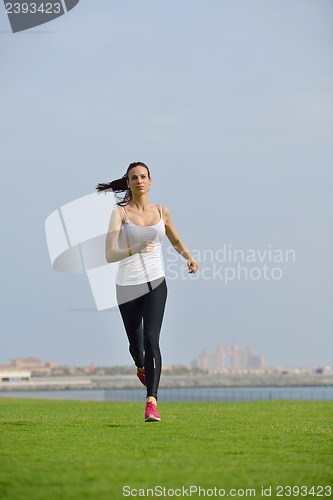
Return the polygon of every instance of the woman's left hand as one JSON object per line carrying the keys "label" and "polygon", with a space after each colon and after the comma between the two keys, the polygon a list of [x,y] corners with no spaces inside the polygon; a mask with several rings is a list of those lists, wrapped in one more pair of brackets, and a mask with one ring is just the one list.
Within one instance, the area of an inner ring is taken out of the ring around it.
{"label": "woman's left hand", "polygon": [[192,274],[192,273],[196,273],[199,267],[197,263],[194,259],[188,259],[187,263],[188,271],[188,272]]}

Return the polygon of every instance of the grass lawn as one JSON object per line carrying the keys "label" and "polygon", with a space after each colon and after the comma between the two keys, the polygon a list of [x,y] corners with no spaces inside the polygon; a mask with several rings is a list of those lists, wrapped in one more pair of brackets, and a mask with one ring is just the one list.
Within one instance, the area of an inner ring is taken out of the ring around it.
{"label": "grass lawn", "polygon": [[[213,492],[224,489],[226,494],[238,498],[251,495],[244,490],[253,488],[252,496],[263,498],[262,485],[272,498],[287,497],[289,486],[307,486],[297,493],[297,487],[289,496],[301,498],[329,497],[329,488],[321,490],[320,486],[333,486],[332,402],[296,401],[265,401],[246,403],[159,403],[162,422],[143,423],[144,403],[82,402],[0,398],[0,500],[78,499],[115,500],[126,498],[123,493],[131,491],[139,497],[152,497],[152,491],[145,493],[144,488],[166,487],[165,494],[161,488],[154,492],[165,498],[181,493],[177,488],[202,487],[200,498]],[[181,496],[200,497],[193,489]],[[232,487],[239,491],[230,493]]]}

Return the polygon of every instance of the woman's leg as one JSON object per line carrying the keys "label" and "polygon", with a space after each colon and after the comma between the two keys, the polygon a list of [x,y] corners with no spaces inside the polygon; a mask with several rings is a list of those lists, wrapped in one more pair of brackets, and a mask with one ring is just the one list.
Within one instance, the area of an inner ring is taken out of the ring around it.
{"label": "woman's leg", "polygon": [[151,291],[142,298],[144,298],[142,311],[143,317],[143,339],[145,355],[145,370],[147,389],[147,398],[152,397],[157,398],[157,393],[160,379],[162,363],[161,355],[159,345],[160,332],[162,324],[167,294],[167,286],[164,278],[161,283],[155,288],[153,287]]}
{"label": "woman's leg", "polygon": [[124,294],[126,293],[125,287],[121,287],[117,285],[117,296],[118,304],[129,343],[129,350],[136,366],[142,369],[144,366],[144,346],[143,339],[142,316],[142,304],[143,298],[142,296],[128,301],[124,301],[126,298]]}

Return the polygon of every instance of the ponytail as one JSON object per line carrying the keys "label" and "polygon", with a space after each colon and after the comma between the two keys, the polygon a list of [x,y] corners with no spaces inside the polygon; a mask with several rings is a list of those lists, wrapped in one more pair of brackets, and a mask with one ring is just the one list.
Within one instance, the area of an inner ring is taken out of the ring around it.
{"label": "ponytail", "polygon": [[[102,191],[109,192],[114,192],[118,200],[117,205],[122,206],[127,205],[132,199],[132,194],[131,190],[127,187],[128,175],[129,170],[137,166],[142,166],[146,168],[148,172],[148,176],[150,179],[150,172],[148,166],[141,162],[134,162],[129,165],[125,174],[119,179],[117,179],[108,183],[100,183],[95,187],[99,195]],[[124,197],[118,197],[119,193],[125,193]]]}

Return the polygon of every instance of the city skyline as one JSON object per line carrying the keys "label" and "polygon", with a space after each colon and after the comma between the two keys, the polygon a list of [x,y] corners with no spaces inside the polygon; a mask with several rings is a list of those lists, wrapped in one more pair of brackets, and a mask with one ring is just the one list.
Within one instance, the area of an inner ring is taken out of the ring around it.
{"label": "city skyline", "polygon": [[[170,369],[183,366],[189,369],[197,369],[214,373],[225,373],[262,370],[272,370],[288,368],[302,369],[333,368],[333,364],[329,365],[322,364],[316,365],[296,365],[292,367],[287,367],[282,364],[272,365],[268,365],[266,361],[266,356],[262,353],[258,354],[253,351],[250,345],[242,346],[235,342],[227,347],[221,344],[217,345],[215,350],[211,351],[204,347],[198,355],[189,363],[179,363],[175,365],[163,365],[162,369],[169,371]],[[72,366],[58,361],[54,358],[44,360],[34,356],[29,356],[25,358],[15,357],[10,359],[5,363],[0,363],[0,370],[8,368],[17,369],[26,369],[34,367],[41,373],[39,374],[50,375],[52,370],[66,366],[70,367]],[[131,363],[110,365],[97,365],[93,360],[88,365],[74,365],[73,368],[84,368],[92,372],[96,369],[104,367],[107,368],[129,368],[133,367]]]}
{"label": "city skyline", "polygon": [[233,343],[230,347],[226,347],[222,344],[216,347],[215,351],[211,352],[204,348],[202,352],[192,363],[192,368],[198,368],[212,372],[219,372],[257,369],[266,368],[266,358],[263,354],[255,354],[250,346],[240,347],[237,343]]}

